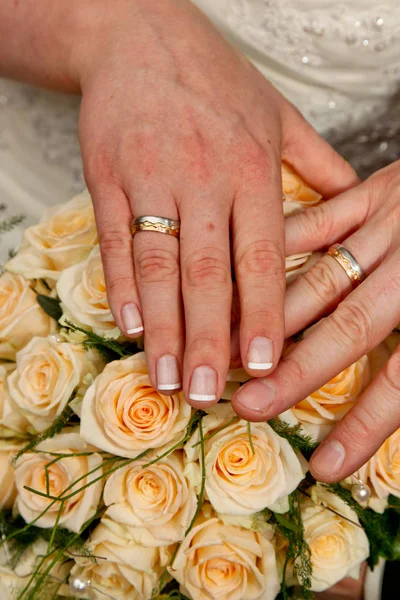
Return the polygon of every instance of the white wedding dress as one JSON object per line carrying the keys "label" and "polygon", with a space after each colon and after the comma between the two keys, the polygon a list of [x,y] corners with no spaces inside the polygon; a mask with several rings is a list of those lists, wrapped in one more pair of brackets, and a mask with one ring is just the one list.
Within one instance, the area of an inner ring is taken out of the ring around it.
{"label": "white wedding dress", "polygon": [[[364,175],[398,158],[400,149],[400,0],[351,0],[340,2],[332,0],[194,0],[228,39],[242,51],[299,109],[314,126]],[[0,201],[8,205],[8,214],[21,212],[27,216],[24,226],[38,220],[47,206],[61,202],[83,187],[83,181],[77,131],[79,99],[42,91],[14,82],[0,80]],[[18,231],[0,238],[0,250],[3,254],[15,242]]]}

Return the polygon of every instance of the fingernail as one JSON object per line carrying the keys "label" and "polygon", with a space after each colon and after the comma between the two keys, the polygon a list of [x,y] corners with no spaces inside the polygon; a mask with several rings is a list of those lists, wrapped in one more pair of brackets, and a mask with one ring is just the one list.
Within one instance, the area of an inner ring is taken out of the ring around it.
{"label": "fingernail", "polygon": [[263,337],[254,337],[250,344],[248,352],[248,368],[254,370],[263,370],[270,369],[273,365],[273,343],[269,338]]}
{"label": "fingernail", "polygon": [[336,440],[332,440],[322,444],[312,457],[311,464],[312,470],[317,474],[324,476],[329,476],[334,475],[340,471],[345,459],[345,450],[342,444]]}
{"label": "fingernail", "polygon": [[121,312],[123,321],[127,334],[130,335],[138,333],[143,331],[144,329],[142,320],[141,315],[137,306],[135,303],[129,303],[124,305]]}
{"label": "fingernail", "polygon": [[166,355],[162,356],[157,362],[156,372],[157,376],[157,386],[158,390],[167,391],[179,389],[181,385],[179,369],[177,359],[172,355]]}
{"label": "fingernail", "polygon": [[189,396],[191,400],[200,401],[211,401],[216,400],[217,382],[217,374],[215,370],[207,366],[199,366],[193,371],[190,386]]}
{"label": "fingernail", "polygon": [[239,389],[236,396],[236,401],[244,408],[267,414],[270,407],[274,402],[276,397],[276,388],[275,384],[267,379],[254,379]]}

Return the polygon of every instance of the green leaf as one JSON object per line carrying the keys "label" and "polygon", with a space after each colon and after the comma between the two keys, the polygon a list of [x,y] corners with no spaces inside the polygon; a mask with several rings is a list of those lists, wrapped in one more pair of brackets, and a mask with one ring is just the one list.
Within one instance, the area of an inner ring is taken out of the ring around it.
{"label": "green leaf", "polygon": [[295,451],[299,451],[303,453],[308,460],[319,445],[311,436],[301,433],[301,425],[292,426],[284,421],[274,417],[267,422],[276,433],[287,440]]}
{"label": "green leaf", "polygon": [[49,316],[58,322],[62,315],[62,310],[60,304],[60,300],[46,295],[38,294],[37,297],[37,301],[44,312]]}
{"label": "green leaf", "polygon": [[131,342],[123,344],[115,340],[104,337],[94,333],[79,326],[68,320],[66,320],[65,325],[73,331],[76,331],[84,334],[87,338],[82,342],[82,346],[87,350],[92,348],[97,350],[106,362],[109,362],[134,355],[140,351],[137,345]]}

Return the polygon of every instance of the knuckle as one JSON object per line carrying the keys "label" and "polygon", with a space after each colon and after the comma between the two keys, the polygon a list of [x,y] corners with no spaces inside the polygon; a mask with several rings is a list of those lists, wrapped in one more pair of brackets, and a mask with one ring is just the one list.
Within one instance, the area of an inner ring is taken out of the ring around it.
{"label": "knuckle", "polygon": [[271,278],[284,280],[284,259],[280,245],[276,242],[271,240],[253,240],[244,248],[242,252],[238,251],[237,260],[237,273],[239,277],[245,277],[250,274],[268,274]]}
{"label": "knuckle", "polygon": [[114,297],[114,300],[118,298],[117,294],[120,294],[122,290],[129,290],[132,294],[132,290],[134,285],[134,281],[132,276],[126,275],[114,275],[108,278],[107,285],[107,297]]}
{"label": "knuckle", "polygon": [[346,348],[352,347],[356,343],[362,354],[369,350],[373,346],[374,328],[374,324],[371,315],[371,309],[368,302],[361,298],[357,298],[357,303],[348,301],[341,303],[329,319],[332,332],[335,339]]}
{"label": "knuckle", "polygon": [[293,382],[298,382],[300,386],[300,382],[307,381],[310,372],[306,365],[300,361],[291,353],[284,357],[281,361],[281,370],[280,370],[283,389],[293,389]]}
{"label": "knuckle", "polygon": [[313,237],[317,231],[320,237],[327,240],[331,239],[333,234],[334,220],[329,202],[327,202],[315,207],[311,207],[303,212],[295,216],[298,221],[299,228],[305,237]]}
{"label": "knuckle", "polygon": [[297,285],[299,285],[302,280],[306,283],[312,296],[320,303],[325,303],[337,297],[340,289],[335,273],[325,261],[321,259],[314,264],[310,270],[303,274],[302,279],[299,279]]}
{"label": "knuckle", "polygon": [[389,359],[385,366],[384,373],[385,378],[391,389],[397,393],[400,392],[400,352],[398,349]]}
{"label": "knuckle", "polygon": [[229,344],[229,339],[224,340],[223,336],[219,337],[207,335],[208,334],[202,332],[193,336],[187,343],[187,350],[188,354],[195,355],[201,354],[203,356],[210,356],[210,355],[221,358],[222,357],[226,357],[227,365],[229,362],[230,351]]}
{"label": "knuckle", "polygon": [[125,232],[118,230],[110,230],[103,232],[99,232],[99,242],[102,253],[103,261],[107,263],[110,260],[121,260],[121,257],[131,256],[132,246],[131,238]]}
{"label": "knuckle", "polygon": [[231,276],[229,266],[229,261],[226,256],[222,251],[215,248],[204,248],[188,258],[184,267],[184,273],[187,284],[191,287],[195,288],[199,287],[204,288],[213,288],[227,285],[230,281]]}
{"label": "knuckle", "polygon": [[168,283],[179,278],[179,265],[178,258],[174,252],[167,249],[155,248],[150,248],[142,249],[136,256],[138,277],[142,283]]}
{"label": "knuckle", "polygon": [[114,167],[114,156],[108,145],[105,146],[98,144],[95,151],[85,155],[84,162],[85,178],[88,186],[95,189],[101,184],[105,182],[114,181],[117,179]]}
{"label": "knuckle", "polygon": [[346,447],[353,451],[357,451],[361,448],[365,448],[366,445],[371,443],[371,439],[375,437],[378,420],[377,419],[378,415],[376,414],[367,407],[359,404],[356,409],[351,410],[349,414],[341,421],[339,426],[341,439]]}

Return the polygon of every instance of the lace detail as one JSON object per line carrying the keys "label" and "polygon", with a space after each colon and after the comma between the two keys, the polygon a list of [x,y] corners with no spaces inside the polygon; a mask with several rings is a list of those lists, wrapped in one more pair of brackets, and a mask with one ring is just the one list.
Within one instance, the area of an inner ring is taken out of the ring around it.
{"label": "lace detail", "polygon": [[371,0],[354,0],[336,3],[332,0],[196,0],[196,4],[211,16],[218,24],[223,32],[241,48],[258,67],[299,109],[314,126],[353,163],[362,176],[400,156],[400,137],[399,98],[395,96],[400,86],[400,5],[397,0],[378,2]]}

